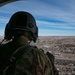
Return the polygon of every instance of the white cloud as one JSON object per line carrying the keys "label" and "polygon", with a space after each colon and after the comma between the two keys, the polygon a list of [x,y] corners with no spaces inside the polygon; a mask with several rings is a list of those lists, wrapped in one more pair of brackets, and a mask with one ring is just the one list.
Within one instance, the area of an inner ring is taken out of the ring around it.
{"label": "white cloud", "polygon": [[74,31],[67,31],[61,30],[63,31],[59,30],[45,30],[47,29],[43,30],[45,29],[40,29],[39,32],[39,36],[42,36],[40,35],[45,36],[75,36],[75,35]]}
{"label": "white cloud", "polygon": [[4,34],[4,30],[2,29],[0,29],[0,36],[3,36]]}
{"label": "white cloud", "polygon": [[0,16],[0,24],[3,23],[7,23],[8,22],[8,18],[3,16]]}
{"label": "white cloud", "polygon": [[[35,15],[39,17],[43,17],[48,19],[52,19],[51,18],[60,20],[69,22],[72,21],[70,22],[75,22],[74,18],[75,20],[75,13],[74,15],[75,9],[75,7],[73,2],[71,1],[73,3],[70,3],[70,0],[68,2],[64,0],[65,1],[61,1],[62,4],[60,4],[64,6],[61,7],[60,5],[59,7],[57,6],[51,5],[53,4],[46,3],[42,1],[42,2],[38,0],[39,1],[35,0],[36,1],[32,0],[30,1],[19,1],[11,3],[3,7],[4,9],[5,10],[0,10],[0,12],[11,13],[11,15],[14,11],[15,12],[19,10],[23,10],[28,11]],[[66,4],[67,7],[63,8]],[[57,0],[57,2],[59,1],[61,0]],[[66,10],[63,9],[67,8],[66,9]],[[9,9],[6,9],[7,8]]]}
{"label": "white cloud", "polygon": [[37,24],[40,28],[40,26],[45,27],[43,26],[51,28],[50,27],[58,28],[71,29],[75,29],[75,26],[72,22],[71,24],[67,23],[57,23],[55,22],[56,23],[52,22],[41,21],[37,20]]}
{"label": "white cloud", "polygon": [[[54,5],[50,3],[49,4],[49,0],[45,0],[48,2],[45,2],[42,0],[43,1],[39,0],[27,0],[25,1],[20,1],[11,3],[4,6],[0,8],[0,13],[6,13],[10,15],[12,15],[14,12],[19,11],[21,10],[22,12],[22,10],[27,11],[34,15],[36,19],[39,17],[40,18],[45,18],[49,20],[50,19],[59,20],[64,22],[66,23],[60,23],[50,22],[37,20],[37,24],[38,24],[39,28],[41,25],[42,27],[44,26],[58,28],[70,29],[68,30],[72,29],[71,30],[73,29],[73,31],[63,31],[63,32],[59,30],[58,31],[54,30],[56,31],[52,30],[54,31],[50,30],[48,30],[44,29],[46,30],[42,30],[41,29],[40,34],[43,34],[44,36],[43,31],[45,34],[50,33],[52,35],[60,34],[61,36],[61,32],[63,36],[63,33],[69,35],[70,32],[71,35],[75,34],[74,31],[75,33],[74,28],[75,30],[75,0],[59,0],[55,1],[55,0],[53,1],[57,4],[55,5]],[[4,18],[3,16],[2,19],[0,15],[0,23],[6,23],[8,20],[8,18]],[[55,33],[56,32],[58,33]]]}

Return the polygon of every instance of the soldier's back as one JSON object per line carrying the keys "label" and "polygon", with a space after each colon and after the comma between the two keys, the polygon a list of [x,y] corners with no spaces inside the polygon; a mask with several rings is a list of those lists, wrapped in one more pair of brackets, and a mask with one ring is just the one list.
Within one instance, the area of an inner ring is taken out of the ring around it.
{"label": "soldier's back", "polygon": [[21,59],[19,60],[18,61],[16,67],[16,74],[14,75],[54,75],[53,70],[53,68],[50,61],[46,55],[45,55],[43,51],[41,51],[37,48],[30,46],[25,50],[27,50],[23,55]]}
{"label": "soldier's back", "polygon": [[[25,43],[26,44],[22,44],[14,43],[14,44],[13,46],[13,42],[9,42],[9,43],[4,45],[0,47],[0,49],[3,49],[3,51],[1,52],[5,53],[0,55],[1,57],[2,55],[3,59],[7,58],[7,60],[9,56],[17,49],[23,46],[28,45],[27,49],[26,47],[23,47],[22,50],[24,51],[23,55],[21,55],[20,59],[17,60],[15,64],[15,71],[14,69],[15,75],[54,75],[53,70],[53,68],[51,62],[44,52],[41,50],[40,50],[36,47],[31,46]],[[10,74],[13,75],[11,72],[11,70],[9,74],[8,72],[8,75]],[[4,63],[5,60],[1,61]]]}

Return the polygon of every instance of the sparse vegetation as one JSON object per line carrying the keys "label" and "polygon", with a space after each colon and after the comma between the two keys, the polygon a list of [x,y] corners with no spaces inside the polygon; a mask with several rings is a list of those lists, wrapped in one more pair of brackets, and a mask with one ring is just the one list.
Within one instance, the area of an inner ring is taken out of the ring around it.
{"label": "sparse vegetation", "polygon": [[[59,71],[60,75],[75,75],[75,36],[68,36],[64,37],[58,36],[40,36],[37,41],[36,44],[38,48],[42,48],[45,52],[49,51],[50,52],[55,56],[55,64],[57,68]],[[2,39],[2,37],[0,37],[0,42]]]}

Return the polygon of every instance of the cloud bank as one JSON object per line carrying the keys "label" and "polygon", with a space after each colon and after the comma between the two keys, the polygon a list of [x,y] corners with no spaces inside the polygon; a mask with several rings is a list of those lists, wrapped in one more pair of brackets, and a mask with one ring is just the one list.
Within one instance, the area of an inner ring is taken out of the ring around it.
{"label": "cloud bank", "polygon": [[0,30],[2,29],[3,32],[2,24],[3,26],[4,27],[13,13],[17,11],[27,11],[31,13],[35,18],[38,26],[39,28],[39,35],[53,35],[51,36],[56,35],[54,36],[58,35],[63,36],[69,35],[67,36],[75,36],[75,0],[60,0],[62,1],[58,0],[57,1],[53,0],[43,0],[45,1],[41,0],[27,0],[29,1],[25,0],[21,0],[21,1],[14,2],[6,5],[0,8]]}

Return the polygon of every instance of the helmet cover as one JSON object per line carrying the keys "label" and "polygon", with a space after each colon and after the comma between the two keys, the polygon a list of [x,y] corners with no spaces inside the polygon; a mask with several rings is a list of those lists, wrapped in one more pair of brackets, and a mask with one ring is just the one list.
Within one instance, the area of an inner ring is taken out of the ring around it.
{"label": "helmet cover", "polygon": [[14,13],[11,17],[9,21],[6,26],[5,31],[5,39],[9,39],[7,40],[12,39],[12,36],[13,38],[16,34],[14,33],[18,32],[18,34],[21,33],[22,34],[26,32],[30,32],[31,34],[30,38],[31,37],[33,38],[31,39],[35,42],[37,40],[38,34],[38,27],[36,26],[36,22],[34,18],[30,13],[22,11],[21,11]]}

